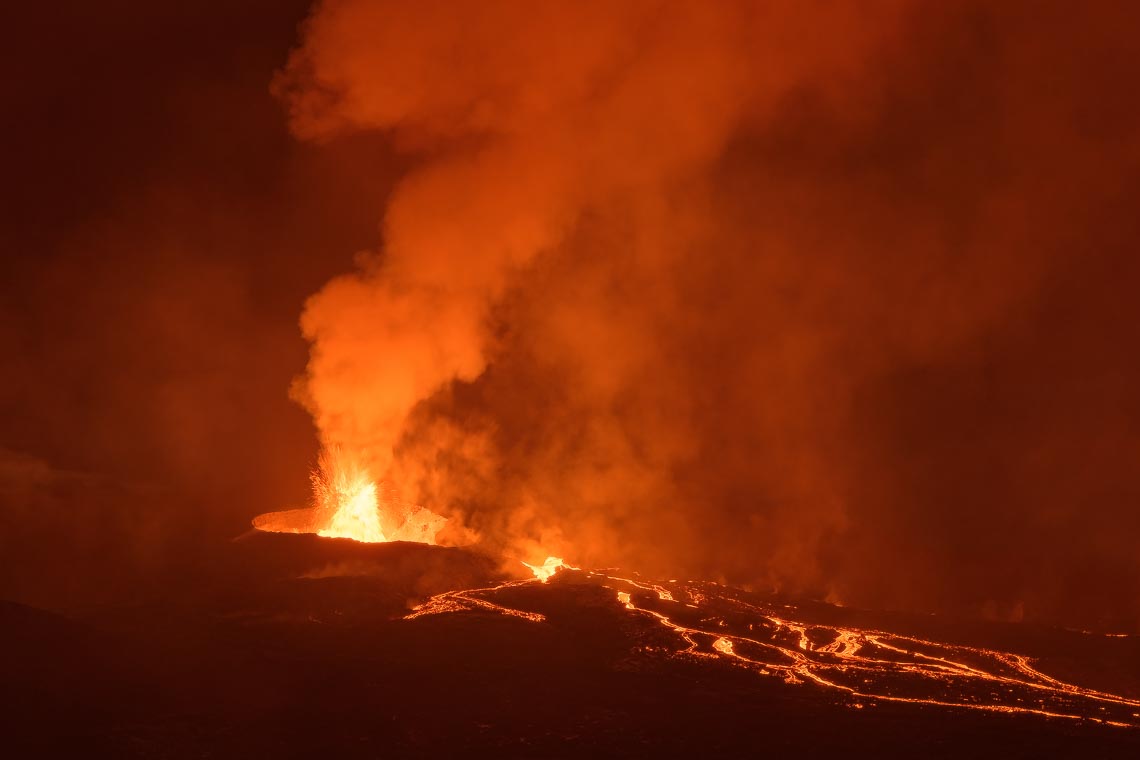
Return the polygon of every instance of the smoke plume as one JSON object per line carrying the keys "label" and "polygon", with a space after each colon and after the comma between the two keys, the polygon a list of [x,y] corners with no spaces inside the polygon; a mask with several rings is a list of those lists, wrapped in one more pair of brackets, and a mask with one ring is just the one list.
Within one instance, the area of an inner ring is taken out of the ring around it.
{"label": "smoke plume", "polygon": [[[1138,485],[1125,464],[1140,448],[1123,410],[1138,367],[1112,349],[1134,334],[1110,273],[1137,269],[1122,253],[1136,226],[1118,210],[1137,180],[1137,109],[1104,95],[1129,43],[1110,10],[1070,20],[1057,8],[940,8],[910,3],[691,2],[384,2],[332,0],[318,4],[276,86],[296,135],[313,142],[382,131],[411,161],[383,212],[383,245],[308,300],[301,322],[312,356],[293,392],[313,414],[324,447],[353,453],[374,475],[510,554],[535,562],[551,552],[582,564],[622,564],[651,572],[690,573],[849,601],[1013,615],[1050,613],[1092,576],[1137,590],[1137,562],[1112,535]],[[1074,314],[1082,277],[1106,285],[1106,300]],[[1065,527],[1082,515],[1084,543],[1064,548]],[[1102,345],[1080,339],[1101,324],[1109,325]]]}

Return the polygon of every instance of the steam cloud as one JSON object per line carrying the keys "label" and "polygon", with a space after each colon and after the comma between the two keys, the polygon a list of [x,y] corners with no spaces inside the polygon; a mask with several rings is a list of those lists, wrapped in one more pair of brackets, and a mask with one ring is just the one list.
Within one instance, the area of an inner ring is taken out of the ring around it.
{"label": "steam cloud", "polygon": [[[246,0],[223,4],[22,4],[11,18],[10,154],[1,218],[0,337],[0,598],[58,609],[200,586],[253,515],[302,504],[314,451],[309,416],[282,391],[309,351],[293,325],[304,298],[351,264],[353,250],[374,249],[311,300],[304,319],[313,366],[294,391],[315,414],[324,442],[361,455],[370,469],[504,553],[535,562],[554,552],[579,565],[605,564],[819,594],[848,603],[1054,621],[1085,627],[1140,629],[1140,351],[1139,103],[1126,86],[1140,78],[1134,3],[982,2],[335,2]],[[307,13],[299,48],[268,92]]]}
{"label": "steam cloud", "polygon": [[[189,3],[64,1],[6,6],[4,195],[0,221],[0,599],[68,612],[101,628],[133,627],[151,610],[172,609],[171,643],[193,643],[194,612],[227,609],[243,574],[369,575],[420,598],[481,563],[426,550],[380,567],[351,560],[322,567],[279,554],[280,541],[238,541],[254,515],[301,505],[314,452],[310,416],[281,387],[312,356],[292,395],[312,411],[323,439],[502,553],[540,563],[549,552],[583,567],[614,564],[668,578],[686,576],[818,595],[842,602],[1140,632],[1140,129],[1138,4],[1124,0],[564,0],[253,0]],[[272,676],[253,685],[271,707],[298,707]],[[107,683],[127,697],[167,669]],[[64,651],[51,668],[67,679],[72,656]],[[155,727],[131,721],[132,747]],[[65,712],[59,723],[82,729],[91,721]]]}
{"label": "steam cloud", "polygon": [[[297,135],[310,141],[381,130],[415,160],[383,213],[383,247],[309,300],[301,322],[313,354],[295,393],[313,414],[324,445],[350,451],[417,500],[517,556],[561,554],[583,564],[618,563],[652,572],[693,573],[863,603],[1040,615],[1096,578],[1137,579],[1137,562],[1111,535],[1124,519],[1120,502],[1138,493],[1123,463],[1140,448],[1119,415],[1128,393],[1113,377],[1137,371],[1112,348],[1136,332],[1112,315],[1120,295],[1104,272],[1137,269],[1120,251],[1135,225],[1114,212],[1137,177],[1136,108],[1106,108],[1101,80],[1128,45],[1110,11],[1070,20],[1056,9],[942,9],[906,3],[717,2],[397,3],[340,0],[319,4],[277,86]],[[1072,317],[1071,306],[1083,298],[1073,272],[1100,282],[1107,299]],[[1109,324],[1103,345],[1089,345],[1065,328]],[[1083,406],[1095,424],[1063,410],[1095,387],[1103,401]],[[1065,526],[1081,519],[1083,543],[1064,549]],[[1104,58],[1064,52],[1074,34]],[[1071,360],[1051,362],[1049,344]]]}
{"label": "steam cloud", "polygon": [[[471,3],[445,6],[349,2],[323,5],[310,21],[305,42],[278,85],[289,94],[295,130],[304,137],[323,137],[352,129],[386,129],[431,156],[399,186],[386,213],[384,254],[362,262],[362,272],[333,281],[309,302],[301,324],[314,349],[300,397],[313,412],[325,446],[362,455],[373,472],[387,474],[412,408],[454,382],[484,384],[489,361],[503,367],[522,349],[533,357],[529,368],[552,370],[572,380],[563,410],[580,412],[585,429],[546,439],[509,495],[510,533],[536,538],[585,513],[604,534],[607,520],[647,499],[668,504],[677,498],[665,488],[670,472],[697,453],[690,420],[689,388],[670,389],[657,413],[645,408],[632,420],[613,408],[639,386],[656,385],[659,393],[671,383],[657,328],[684,296],[670,270],[689,266],[695,249],[708,239],[707,191],[697,189],[742,123],[768,114],[782,96],[806,81],[855,70],[872,38],[890,27],[882,11],[864,19],[852,9],[826,20],[845,32],[838,40],[818,36],[812,18],[787,5],[758,10],[753,4],[559,3],[536,8],[520,3]],[[438,419],[420,424],[397,464],[401,478],[435,487],[419,496],[444,509],[486,493],[504,464],[503,441],[485,431]],[[442,456],[488,473],[468,494]],[[613,541],[594,535],[569,537],[568,552],[608,551]],[[516,311],[491,324],[491,305]],[[850,34],[853,23],[871,21],[868,31]],[[546,281],[552,268],[563,270],[556,286]],[[517,406],[538,411],[525,395]],[[521,366],[507,382],[524,379]]]}

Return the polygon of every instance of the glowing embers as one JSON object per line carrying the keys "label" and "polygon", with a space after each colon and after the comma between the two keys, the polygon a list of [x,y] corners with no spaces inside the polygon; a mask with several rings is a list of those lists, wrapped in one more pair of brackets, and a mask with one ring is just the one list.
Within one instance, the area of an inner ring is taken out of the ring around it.
{"label": "glowing embers", "polygon": [[329,538],[346,538],[362,542],[410,541],[433,544],[446,519],[422,507],[407,504],[400,500],[393,489],[377,483],[366,470],[351,458],[334,449],[322,453],[318,470],[311,474],[314,507],[262,514],[253,520],[253,526],[259,530],[271,532],[312,533]]}
{"label": "glowing embers", "polygon": [[542,565],[532,565],[526,562],[521,563],[529,568],[537,579],[545,584],[559,569],[577,570],[579,568],[566,564],[563,559],[558,557],[548,556]]}

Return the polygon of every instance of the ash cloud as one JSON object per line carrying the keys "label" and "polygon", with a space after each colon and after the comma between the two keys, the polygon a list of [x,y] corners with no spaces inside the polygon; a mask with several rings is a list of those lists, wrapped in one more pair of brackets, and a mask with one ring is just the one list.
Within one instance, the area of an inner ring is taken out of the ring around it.
{"label": "ash cloud", "polygon": [[[304,138],[325,138],[362,129],[383,130],[425,158],[395,189],[384,218],[384,251],[362,262],[362,271],[336,279],[310,300],[301,322],[314,346],[298,396],[313,413],[325,447],[357,453],[371,470],[404,485],[437,481],[450,493],[417,493],[417,497],[447,511],[461,500],[458,472],[444,473],[433,460],[454,455],[493,470],[504,465],[502,440],[439,420],[428,424],[428,448],[406,445],[392,461],[413,409],[452,382],[481,383],[491,364],[507,366],[515,339],[533,343],[535,368],[574,377],[576,388],[561,411],[582,413],[596,426],[587,433],[610,472],[566,472],[565,483],[537,483],[509,497],[508,530],[476,528],[486,535],[511,534],[510,545],[534,536],[534,551],[564,551],[535,532],[557,533],[563,519],[583,509],[598,524],[618,501],[651,497],[663,474],[690,455],[687,430],[649,417],[640,428],[606,411],[662,359],[653,344],[658,318],[667,316],[687,255],[711,233],[710,194],[702,185],[741,126],[766,119],[783,97],[808,81],[857,76],[864,55],[894,28],[891,4],[871,4],[865,14],[836,8],[825,22],[790,5],[647,3],[558,3],[534,9],[518,3],[463,3],[447,6],[349,2],[321,5],[306,25],[305,40],[276,85],[289,104],[295,131]],[[540,479],[588,464],[568,450]],[[640,461],[630,436],[646,436],[648,461]],[[565,279],[552,288],[545,274],[558,267]],[[565,549],[581,554],[587,542],[571,539]],[[624,286],[629,305],[611,303]],[[608,538],[598,535],[588,541],[601,551]],[[540,306],[526,299],[547,290]],[[828,96],[847,102],[837,89]]]}
{"label": "ash cloud", "polygon": [[1129,4],[995,3],[409,3],[246,0],[213,6],[74,2],[14,10],[4,69],[12,76],[2,223],[0,439],[0,596],[51,607],[121,596],[139,585],[170,595],[259,513],[302,506],[316,453],[309,421],[284,388],[307,360],[295,320],[303,305],[312,365],[292,393],[313,409],[322,441],[356,447],[415,501],[452,517],[500,551],[540,562],[548,551],[580,564],[610,564],[817,595],[850,604],[1065,622],[1082,627],[1138,627],[1140,515],[1137,264],[1138,107],[1125,88],[1139,73]]}
{"label": "ash cloud", "polygon": [[313,354],[297,393],[313,413],[324,444],[351,447],[416,498],[515,554],[561,553],[583,563],[620,563],[653,572],[692,574],[870,604],[983,614],[1135,620],[1139,568],[1126,536],[1136,537],[1136,361],[1128,355],[1137,313],[1126,294],[1137,232],[1126,202],[1137,181],[1137,112],[1116,85],[1138,69],[1128,47],[1126,9],[1102,4],[1071,13],[1061,6],[747,3],[395,3],[343,1],[319,4],[277,85],[300,138],[321,140],[380,130],[415,159],[384,213],[382,249],[309,300],[302,323]]}

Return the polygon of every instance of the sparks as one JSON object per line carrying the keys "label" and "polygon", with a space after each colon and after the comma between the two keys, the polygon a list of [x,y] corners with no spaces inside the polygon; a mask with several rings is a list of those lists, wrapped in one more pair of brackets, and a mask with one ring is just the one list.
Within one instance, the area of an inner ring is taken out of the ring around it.
{"label": "sparks", "polygon": [[370,481],[357,479],[342,485],[338,484],[333,495],[335,511],[326,528],[316,531],[319,536],[348,538],[364,542],[383,542],[387,540],[380,526],[376,484]]}
{"label": "sparks", "polygon": [[272,532],[310,533],[329,538],[345,538],[367,543],[402,541],[435,544],[438,533],[447,522],[446,518],[422,507],[402,502],[391,487],[378,484],[367,469],[358,464],[355,459],[334,448],[322,452],[318,468],[310,476],[313,489],[313,504],[310,508],[268,513],[254,519],[253,524],[256,529]]}

